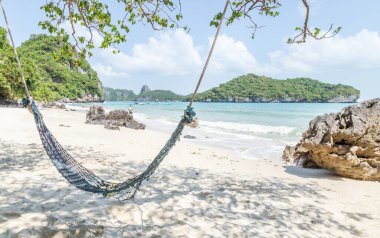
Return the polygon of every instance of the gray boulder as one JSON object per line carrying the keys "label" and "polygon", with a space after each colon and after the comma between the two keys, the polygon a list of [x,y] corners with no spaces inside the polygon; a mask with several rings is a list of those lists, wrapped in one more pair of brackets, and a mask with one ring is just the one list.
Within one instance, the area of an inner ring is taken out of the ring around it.
{"label": "gray boulder", "polygon": [[333,171],[338,175],[355,179],[380,181],[380,98],[378,98],[344,108],[341,112],[319,116],[310,122],[308,130],[304,132],[303,137],[299,143],[295,146],[287,146],[283,153],[283,159],[289,163],[295,164],[299,164],[305,167],[324,168]]}
{"label": "gray boulder", "polygon": [[86,123],[90,124],[105,125],[105,129],[117,130],[121,127],[125,127],[135,129],[145,129],[145,125],[134,120],[132,114],[124,110],[113,110],[106,114],[104,108],[101,106],[92,106],[86,115]]}
{"label": "gray boulder", "polygon": [[130,113],[124,110],[112,110],[114,111],[110,111],[106,116],[106,121],[109,122],[114,125],[119,126],[123,126],[128,128],[137,129],[145,129],[145,125],[141,123],[140,123],[133,119],[133,114]]}
{"label": "gray boulder", "polygon": [[91,124],[98,124],[102,125],[106,123],[106,114],[104,108],[101,106],[91,106],[89,110],[86,115],[86,123]]}
{"label": "gray boulder", "polygon": [[150,92],[151,91],[149,87],[147,85],[143,85],[143,87],[141,89],[140,94],[147,93],[145,92]]}
{"label": "gray boulder", "polygon": [[120,130],[120,127],[116,125],[113,125],[112,122],[107,122],[104,127],[105,129],[112,130]]}
{"label": "gray boulder", "polygon": [[65,111],[66,107],[65,104],[58,102],[50,102],[48,103],[44,103],[40,105],[44,108],[60,109],[64,109]]}

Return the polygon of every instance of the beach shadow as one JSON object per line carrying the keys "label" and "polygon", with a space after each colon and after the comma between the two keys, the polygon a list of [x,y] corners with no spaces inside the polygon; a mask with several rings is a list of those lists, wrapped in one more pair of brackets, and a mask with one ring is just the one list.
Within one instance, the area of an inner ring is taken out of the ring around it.
{"label": "beach shadow", "polygon": [[[337,230],[345,237],[353,237],[361,235],[361,229],[338,219],[342,214],[336,214],[317,204],[329,202],[321,192],[321,188],[314,182],[297,183],[275,177],[266,178],[262,177],[250,180],[226,174],[217,174],[195,168],[179,168],[164,163],[151,178],[149,182],[144,182],[134,199],[127,201],[120,201],[81,191],[68,184],[58,172],[50,169],[52,165],[41,145],[34,144],[26,145],[12,144],[0,141],[0,223],[0,237],[50,237],[54,236],[67,237],[337,237],[333,232]],[[80,147],[67,147],[68,151],[75,151],[74,156],[87,165],[92,164],[93,171],[102,178],[121,180],[135,176],[146,168],[147,163],[119,160],[114,163],[108,161],[120,155],[99,153],[96,149]],[[358,222],[358,216],[372,219],[368,214],[350,214],[343,214],[353,223]]]}
{"label": "beach shadow", "polygon": [[301,168],[303,167],[297,166],[283,166],[283,167],[285,170],[286,171],[284,172],[304,178],[327,179],[334,180],[342,180],[342,178],[338,176],[331,171],[323,169]]}

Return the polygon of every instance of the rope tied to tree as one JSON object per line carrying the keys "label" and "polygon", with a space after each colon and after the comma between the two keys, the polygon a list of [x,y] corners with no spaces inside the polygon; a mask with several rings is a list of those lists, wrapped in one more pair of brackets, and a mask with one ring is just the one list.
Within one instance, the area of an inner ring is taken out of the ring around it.
{"label": "rope tied to tree", "polygon": [[230,3],[230,0],[226,0],[226,3],[222,13],[222,15],[216,31],[212,45],[210,49],[205,63],[200,76],[197,84],[191,99],[189,103],[190,108],[191,107],[195,99],[200,86],[204,77],[205,73],[207,69],[216,45],[216,43],[220,34],[221,27],[223,24],[228,7]]}

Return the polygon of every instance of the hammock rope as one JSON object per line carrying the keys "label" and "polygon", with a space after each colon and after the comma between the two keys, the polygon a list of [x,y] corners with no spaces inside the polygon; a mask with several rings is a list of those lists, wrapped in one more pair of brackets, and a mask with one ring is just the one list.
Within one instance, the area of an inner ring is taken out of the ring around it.
{"label": "hammock rope", "polygon": [[13,39],[6,14],[1,0],[0,3],[5,21],[15,54],[16,59],[27,98],[22,101],[26,105],[30,105],[40,137],[43,146],[48,156],[61,175],[71,184],[81,190],[97,194],[101,194],[106,197],[115,197],[121,200],[127,200],[133,198],[143,182],[149,180],[160,164],[174,146],[180,137],[185,125],[192,122],[196,114],[193,110],[192,105],[205,74],[215,47],[228,7],[230,0],[227,0],[209,52],[204,66],[189,104],[186,109],[182,118],[166,143],[146,169],[140,174],[134,177],[118,183],[103,180],[83,166],[70,155],[60,144],[45,125],[43,118],[34,100],[31,98],[22,68],[21,62],[18,55]]}

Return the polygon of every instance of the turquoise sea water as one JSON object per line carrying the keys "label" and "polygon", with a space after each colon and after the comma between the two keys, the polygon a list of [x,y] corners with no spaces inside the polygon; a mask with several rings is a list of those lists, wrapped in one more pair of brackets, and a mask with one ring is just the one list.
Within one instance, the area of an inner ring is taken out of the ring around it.
{"label": "turquoise sea water", "polygon": [[[280,159],[282,151],[285,145],[297,143],[308,126],[309,121],[318,115],[326,113],[337,112],[351,104],[345,104],[297,103],[299,104],[287,103],[195,103],[194,106],[200,125],[198,129],[186,128],[183,134],[196,136],[196,140],[188,140],[195,143],[203,143],[215,146],[223,147],[234,151],[242,157],[247,159],[274,158]],[[107,110],[116,109],[127,109],[131,104],[134,109],[135,118],[144,123],[150,128],[163,131],[168,134],[174,129],[188,103],[180,102],[148,102],[143,105],[137,105],[133,102],[106,102],[102,104]],[[68,106],[77,107],[74,103]]]}

